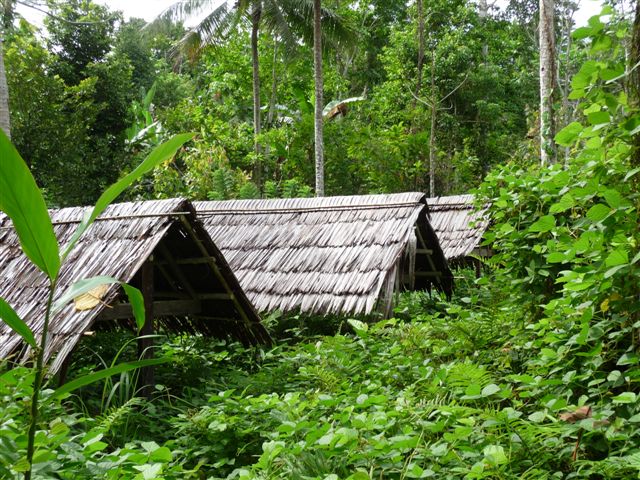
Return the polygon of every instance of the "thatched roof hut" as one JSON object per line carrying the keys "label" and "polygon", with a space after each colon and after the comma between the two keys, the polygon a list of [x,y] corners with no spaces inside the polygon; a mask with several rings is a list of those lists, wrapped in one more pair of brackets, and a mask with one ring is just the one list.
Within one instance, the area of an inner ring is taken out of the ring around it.
{"label": "thatched roof hut", "polygon": [[460,261],[472,254],[488,255],[488,250],[480,247],[483,236],[489,224],[486,209],[477,210],[474,203],[474,195],[463,195],[445,196],[428,198],[427,202],[429,206],[431,223],[436,232],[445,256],[448,261]]}
{"label": "thatched roof hut", "polygon": [[377,311],[390,315],[394,291],[402,289],[426,289],[432,286],[449,294],[452,290],[452,276],[435,234],[427,218],[428,210],[422,193],[402,194],[312,198],[194,202],[196,209],[208,232],[224,254],[249,298],[259,311],[297,311],[320,314],[367,314]]}
{"label": "thatched roof hut", "polygon": [[[224,258],[195,216],[195,212],[190,202],[179,199],[172,200],[125,203],[110,206],[85,233],[62,266],[58,286],[58,298],[74,281],[100,275],[112,276],[153,294],[150,304],[148,294],[145,301],[152,310],[157,326],[169,331],[197,332],[218,337],[232,336],[249,345],[269,341],[269,336]],[[38,338],[42,330],[48,285],[46,277],[31,264],[20,248],[17,236],[8,217],[0,213],[0,294],[29,325]],[[46,358],[56,357],[50,369],[55,372],[86,331],[105,328],[118,322],[124,325],[133,325],[131,308],[118,285],[111,285],[92,309],[78,311],[73,302],[51,319]],[[50,211],[55,232],[61,246],[68,242],[87,208],[66,208]],[[0,320],[0,358],[12,357],[18,361],[26,361],[28,353],[19,336]]]}

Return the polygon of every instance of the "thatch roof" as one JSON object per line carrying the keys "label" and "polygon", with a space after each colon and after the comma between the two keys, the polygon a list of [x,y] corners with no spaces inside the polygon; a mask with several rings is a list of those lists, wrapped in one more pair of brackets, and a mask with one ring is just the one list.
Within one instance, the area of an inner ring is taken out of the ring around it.
{"label": "thatch roof", "polygon": [[[248,344],[270,341],[268,335],[225,260],[195,216],[195,212],[189,201],[175,199],[171,200],[116,204],[109,207],[85,233],[62,267],[57,290],[59,297],[74,281],[99,275],[111,276],[141,288],[141,269],[146,262],[152,262],[152,270],[153,308],[156,325],[168,330],[193,332],[222,337],[230,335]],[[42,330],[48,283],[46,277],[30,263],[19,247],[17,236],[8,216],[0,214],[0,294],[30,326],[38,338]],[[131,308],[118,285],[112,285],[98,305],[90,310],[77,311],[72,303],[51,319],[46,357],[57,355],[52,367],[55,372],[86,330],[103,328],[116,322],[131,324]],[[50,211],[55,232],[60,244],[65,246],[87,208],[66,208]],[[0,320],[0,359],[12,356],[20,362],[29,358],[20,338]]]}
{"label": "thatch roof", "polygon": [[208,232],[224,254],[249,298],[259,311],[299,311],[318,314],[339,313],[368,314],[376,310],[389,315],[394,291],[404,288],[429,288],[433,286],[448,293],[452,291],[452,277],[434,232],[427,219],[427,207],[422,193],[314,198],[194,202],[196,209]]}
{"label": "thatch roof", "polygon": [[451,261],[463,259],[473,253],[477,253],[484,234],[489,224],[486,209],[476,210],[474,203],[474,195],[466,195],[459,195],[428,198],[427,202],[429,206],[431,224],[435,230],[447,260]]}

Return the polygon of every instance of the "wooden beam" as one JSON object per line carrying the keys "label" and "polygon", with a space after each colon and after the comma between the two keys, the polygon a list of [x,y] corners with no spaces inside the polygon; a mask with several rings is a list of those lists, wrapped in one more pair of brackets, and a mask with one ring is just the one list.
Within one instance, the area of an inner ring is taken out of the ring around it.
{"label": "wooden beam", "polygon": [[235,299],[235,298],[234,294],[222,293],[206,293],[202,294],[198,294],[198,298],[202,300],[228,300],[230,301]]}
{"label": "wooden beam", "polygon": [[[247,328],[251,330],[252,323],[249,319],[243,307],[235,296],[226,279],[220,270],[216,262],[213,260],[208,262],[214,271],[217,278],[233,301],[236,308]],[[180,216],[181,222],[191,237],[192,237],[204,257],[211,258],[208,251],[189,222],[184,216]]]}
{"label": "wooden beam", "polygon": [[[202,306],[200,300],[173,300],[155,301],[152,306],[152,310],[155,317],[172,316],[183,316],[193,314],[198,314],[202,312]],[[97,320],[103,321],[127,319],[133,318],[133,311],[130,303],[122,303],[116,305],[111,308],[105,308]]]}
{"label": "wooden beam", "polygon": [[442,275],[442,273],[437,271],[423,272],[422,272],[419,271],[414,274],[418,277],[441,277]]}
{"label": "wooden beam", "polygon": [[427,249],[428,246],[427,246],[426,242],[425,242],[419,227],[420,226],[416,226],[415,230],[417,238],[424,249]]}
{"label": "wooden beam", "polygon": [[[185,265],[206,264],[211,261],[215,261],[215,257],[194,257],[192,258],[186,258],[174,259],[174,262],[178,265]],[[165,265],[169,263],[166,261],[162,261],[158,264]]]}
{"label": "wooden beam", "polygon": [[197,295],[194,289],[179,267],[176,260],[166,246],[161,242],[158,246],[158,248],[167,262],[171,269],[173,273],[187,291],[191,297],[195,299]]}

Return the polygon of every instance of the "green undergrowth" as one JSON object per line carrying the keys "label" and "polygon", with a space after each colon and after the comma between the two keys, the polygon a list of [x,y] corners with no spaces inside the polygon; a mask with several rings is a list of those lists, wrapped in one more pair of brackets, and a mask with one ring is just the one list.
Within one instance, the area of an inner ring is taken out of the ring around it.
{"label": "green undergrowth", "polygon": [[[173,361],[157,371],[158,384],[151,402],[135,396],[135,390],[126,391],[124,376],[112,380],[102,394],[89,390],[62,403],[48,403],[39,437],[43,478],[165,478],[312,479],[497,478],[636,478],[640,470],[639,432],[640,408],[623,367],[586,379],[577,379],[574,365],[558,358],[559,351],[537,346],[543,336],[503,292],[502,279],[489,275],[477,280],[461,271],[457,294],[451,302],[422,293],[404,294],[396,318],[373,324],[345,320],[344,332],[329,336],[306,336],[295,342],[282,342],[271,350],[249,349],[198,338],[178,337],[162,343],[161,351]],[[0,458],[17,474],[25,413],[20,398],[29,398],[28,370],[17,369],[2,374],[0,424],[3,446]],[[561,416],[586,405],[591,408],[592,415],[572,423]],[[578,357],[586,365],[594,359]],[[104,395],[113,393],[107,405]]]}

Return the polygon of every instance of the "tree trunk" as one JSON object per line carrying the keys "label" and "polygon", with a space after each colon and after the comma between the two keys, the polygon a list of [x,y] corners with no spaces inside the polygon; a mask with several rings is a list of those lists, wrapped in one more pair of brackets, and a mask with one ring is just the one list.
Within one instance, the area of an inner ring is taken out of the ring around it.
{"label": "tree trunk", "polygon": [[[478,17],[479,15],[481,25],[485,26],[486,20],[488,16],[489,7],[488,6],[487,0],[479,0],[478,7]],[[482,47],[482,52],[483,64],[486,65],[488,57],[488,46],[486,37],[488,29],[484,28],[484,35]]]}
{"label": "tree trunk", "polygon": [[554,14],[554,0],[539,0],[539,47],[540,63],[539,67],[540,85],[540,140],[541,164],[545,165],[556,162],[556,150],[554,141],[555,129],[553,102],[553,96],[555,91],[556,77]]}
{"label": "tree trunk", "polygon": [[0,25],[0,127],[5,133],[9,139],[11,138],[10,121],[9,98],[9,94],[7,80],[4,63],[4,53],[3,49],[4,33],[4,29]]}
{"label": "tree trunk", "polygon": [[435,140],[436,122],[436,118],[438,106],[438,102],[436,94],[435,79],[435,73],[436,61],[435,50],[432,53],[431,78],[431,111],[430,128],[429,151],[429,197],[435,197],[435,181],[436,159],[436,145]]}
{"label": "tree trunk", "polygon": [[[635,15],[633,26],[631,46],[630,57],[630,68],[635,68],[629,79],[629,96],[631,105],[637,109],[640,109],[640,65],[638,65],[640,62],[640,0],[636,0]],[[640,134],[636,134],[634,143],[635,151],[632,156],[631,162],[634,167],[640,167]]]}
{"label": "tree trunk", "polygon": [[315,92],[315,121],[314,130],[315,144],[316,192],[316,196],[320,197],[324,196],[324,159],[323,130],[323,75],[322,71],[321,8],[321,0],[314,0],[314,70]]}
{"label": "tree trunk", "polygon": [[[417,0],[418,30],[418,47],[417,70],[417,79],[415,92],[415,96],[419,97],[422,85],[422,79],[425,50],[425,22],[424,15],[423,0]],[[413,106],[415,108],[417,100],[414,97]]]}
{"label": "tree trunk", "polygon": [[262,11],[262,5],[260,0],[256,0],[253,5],[252,18],[251,45],[252,57],[253,89],[253,116],[255,161],[254,166],[253,179],[260,190],[262,182],[261,148],[258,140],[261,130],[261,114],[260,109],[261,105],[260,94],[259,61],[258,41],[259,33],[259,28]]}

